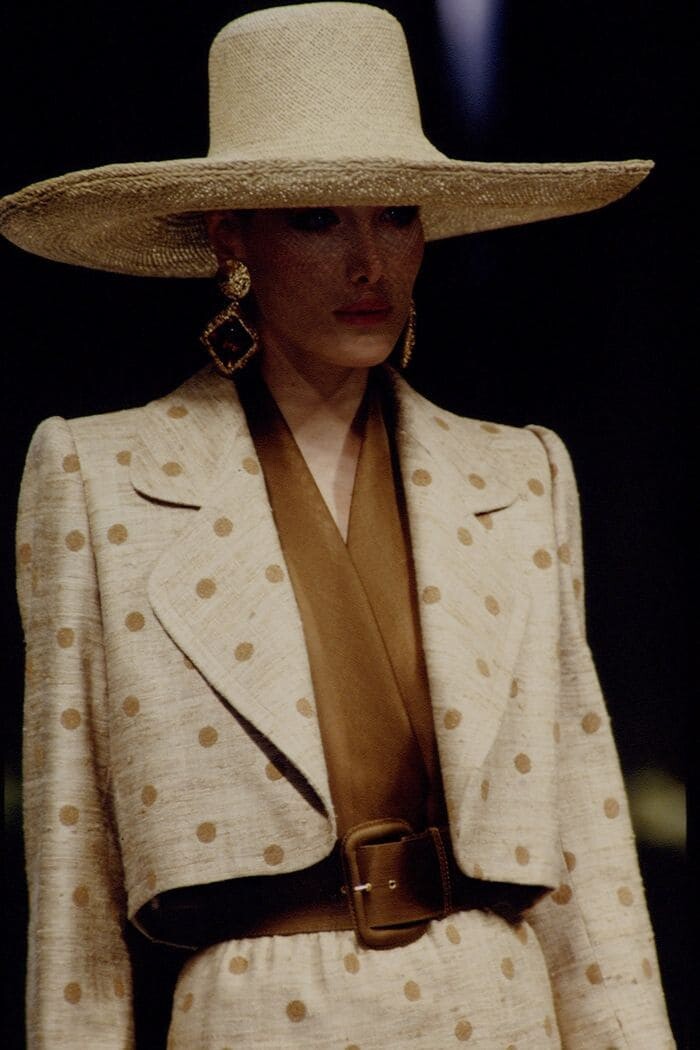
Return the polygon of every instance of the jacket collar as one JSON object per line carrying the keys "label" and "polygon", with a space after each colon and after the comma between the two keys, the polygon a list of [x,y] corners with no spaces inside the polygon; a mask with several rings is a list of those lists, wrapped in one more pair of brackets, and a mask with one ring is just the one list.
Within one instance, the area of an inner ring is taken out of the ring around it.
{"label": "jacket collar", "polygon": [[[248,730],[259,734],[297,768],[332,821],[333,813],[318,724],[313,714],[313,691],[300,618],[288,576],[271,584],[266,568],[285,565],[257,455],[233,384],[206,368],[170,395],[141,409],[141,426],[132,456],[131,479],[135,489],[150,500],[198,509],[177,540],[159,559],[149,581],[149,598],[160,623]],[[423,639],[447,800],[454,831],[468,783],[485,758],[506,706],[512,668],[524,629],[528,602],[515,576],[515,570],[483,517],[512,504],[522,493],[512,453],[510,430],[460,418],[437,408],[390,372],[397,405],[397,443],[406,495],[420,603]],[[215,591],[202,599],[201,580],[214,581]]]}

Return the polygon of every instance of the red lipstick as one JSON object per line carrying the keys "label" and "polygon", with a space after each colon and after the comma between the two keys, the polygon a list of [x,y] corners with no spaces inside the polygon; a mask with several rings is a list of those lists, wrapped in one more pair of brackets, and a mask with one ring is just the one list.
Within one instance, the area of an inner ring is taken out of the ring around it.
{"label": "red lipstick", "polygon": [[381,296],[373,295],[364,295],[342,306],[333,313],[342,323],[354,326],[375,326],[384,322],[391,312],[391,304]]}

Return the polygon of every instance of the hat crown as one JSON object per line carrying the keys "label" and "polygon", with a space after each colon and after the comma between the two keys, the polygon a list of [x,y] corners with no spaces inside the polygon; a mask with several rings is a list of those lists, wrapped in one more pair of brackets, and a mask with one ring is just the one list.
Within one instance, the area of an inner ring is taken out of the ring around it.
{"label": "hat crown", "polygon": [[220,30],[210,50],[210,158],[274,158],[405,157],[434,159],[441,154],[424,138],[411,63],[403,31],[397,20],[385,10],[364,3],[320,2],[261,10],[235,20]]}

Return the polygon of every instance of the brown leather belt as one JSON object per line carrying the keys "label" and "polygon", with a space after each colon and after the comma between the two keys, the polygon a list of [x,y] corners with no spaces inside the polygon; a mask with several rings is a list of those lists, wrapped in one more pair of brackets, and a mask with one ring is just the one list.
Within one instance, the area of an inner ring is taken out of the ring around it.
{"label": "brown leather belt", "polygon": [[269,876],[254,876],[167,891],[150,900],[136,915],[136,925],[152,939],[172,946],[198,949],[227,940],[249,937],[354,929],[360,942],[371,948],[387,948],[409,943],[422,935],[430,921],[460,910],[477,909],[494,912],[513,924],[545,891],[543,887],[472,879],[461,873],[456,865],[448,830],[431,827],[418,834],[404,820],[375,820],[353,827],[328,857],[316,865],[298,871]]}

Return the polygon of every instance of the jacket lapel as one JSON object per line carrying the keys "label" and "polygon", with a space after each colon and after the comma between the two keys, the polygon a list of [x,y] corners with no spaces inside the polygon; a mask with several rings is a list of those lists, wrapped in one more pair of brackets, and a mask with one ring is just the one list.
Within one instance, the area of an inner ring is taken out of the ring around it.
{"label": "jacket lapel", "polygon": [[[192,520],[156,564],[149,581],[149,597],[158,621],[250,732],[260,733],[300,771],[333,821],[333,812],[301,622],[270,507],[261,468],[233,385],[207,368],[168,397],[146,406],[131,469],[132,484],[141,494],[159,502],[193,508]],[[420,605],[423,639],[450,822],[456,830],[469,778],[481,766],[496,735],[508,699],[512,669],[525,626],[529,599],[519,586],[503,528],[492,526],[498,512],[520,498],[507,443],[485,425],[440,411],[393,374],[397,411],[397,441],[408,511]]]}
{"label": "jacket lapel", "polygon": [[263,475],[233,384],[206,369],[170,396],[146,406],[140,440],[132,459],[132,483],[138,491],[154,500],[197,508],[190,523],[157,562],[149,579],[149,599],[159,622],[252,735],[258,733],[299,770],[332,820],[333,814],[318,723],[314,715],[312,685],[300,619],[268,501]]}
{"label": "jacket lapel", "polygon": [[508,447],[508,428],[500,429],[439,410],[396,376],[394,380],[398,406],[397,440],[411,532],[424,647],[445,791],[453,833],[459,834],[459,823],[469,780],[482,765],[495,738],[509,699],[513,667],[525,629],[530,600],[509,554],[514,548],[508,537],[507,515],[498,514],[519,499],[519,480],[514,472],[512,451]]}

